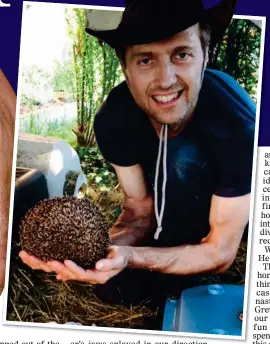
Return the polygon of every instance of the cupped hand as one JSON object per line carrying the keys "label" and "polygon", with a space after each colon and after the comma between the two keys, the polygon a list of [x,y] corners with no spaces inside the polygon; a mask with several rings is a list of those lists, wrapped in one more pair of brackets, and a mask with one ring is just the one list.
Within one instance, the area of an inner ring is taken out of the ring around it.
{"label": "cupped hand", "polygon": [[28,254],[26,251],[22,250],[19,254],[19,255],[23,262],[35,270],[42,270],[46,272],[53,272],[53,270],[48,262],[45,262],[32,255]]}
{"label": "cupped hand", "polygon": [[123,246],[111,246],[107,257],[98,261],[93,269],[84,269],[73,262],[69,260],[64,261],[64,263],[57,261],[53,261],[46,263],[57,275],[57,279],[65,281],[70,280],[74,280],[86,282],[92,284],[103,284],[123,270],[127,266],[129,262],[130,254],[131,247]]}

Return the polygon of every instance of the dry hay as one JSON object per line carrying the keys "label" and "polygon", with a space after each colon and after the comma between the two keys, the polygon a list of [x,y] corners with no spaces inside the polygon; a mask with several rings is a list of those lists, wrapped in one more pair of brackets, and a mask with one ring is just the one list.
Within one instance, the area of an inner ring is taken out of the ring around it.
{"label": "dry hay", "polygon": [[113,189],[108,189],[101,192],[96,188],[92,185],[88,185],[86,189],[81,188],[79,191],[81,197],[85,197],[90,199],[92,204],[96,205],[99,209],[107,222],[112,226],[114,224],[121,212],[124,196],[119,184]]}
{"label": "dry hay", "polygon": [[97,325],[95,326],[141,329],[155,329],[157,312],[151,310],[146,301],[136,306],[114,305],[105,303],[98,299],[93,292],[93,287],[85,283],[72,281],[66,282],[56,281],[54,275],[37,271],[33,271],[19,264],[16,268],[13,266],[9,287],[9,294],[7,319],[11,321],[15,321],[45,323],[54,322],[61,324],[68,322],[73,322],[88,326]]}
{"label": "dry hay", "polygon": [[64,196],[73,196],[74,194],[75,189],[77,180],[79,175],[80,175],[80,172],[73,171],[69,171],[66,175],[65,177],[65,181],[63,189],[63,192]]}
{"label": "dry hay", "polygon": [[[94,324],[97,326],[121,328],[161,330],[161,325],[160,320],[157,315],[158,310],[153,311],[149,306],[149,300],[135,306],[115,305],[104,303],[95,296],[91,285],[78,282],[63,282],[55,280],[55,275],[32,270],[28,268],[17,259],[12,264],[12,270],[10,276],[8,307],[7,319],[11,321],[36,322],[41,323],[55,322],[59,324],[64,324],[67,322],[78,322],[84,325],[90,326]],[[224,274],[218,275],[205,276],[201,279],[200,284],[226,283],[243,284],[245,276],[246,243],[242,241],[235,261],[231,268]]]}

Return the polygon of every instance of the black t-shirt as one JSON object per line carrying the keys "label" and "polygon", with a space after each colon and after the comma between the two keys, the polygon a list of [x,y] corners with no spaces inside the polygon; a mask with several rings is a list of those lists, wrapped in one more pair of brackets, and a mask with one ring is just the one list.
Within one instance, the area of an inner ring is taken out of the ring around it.
{"label": "black t-shirt", "polygon": [[[251,183],[253,152],[256,107],[254,102],[243,88],[231,77],[223,72],[206,69],[203,82],[195,112],[190,123],[184,131],[188,130],[199,137],[202,144],[210,153],[217,169],[217,180],[214,194],[224,197],[234,197],[250,193]],[[147,161],[153,154],[156,158],[158,147],[158,138],[147,116],[136,104],[125,82],[123,82],[112,90],[95,117],[94,128],[97,142],[101,152],[106,160],[118,166],[131,166],[137,164],[141,164],[147,174]]]}

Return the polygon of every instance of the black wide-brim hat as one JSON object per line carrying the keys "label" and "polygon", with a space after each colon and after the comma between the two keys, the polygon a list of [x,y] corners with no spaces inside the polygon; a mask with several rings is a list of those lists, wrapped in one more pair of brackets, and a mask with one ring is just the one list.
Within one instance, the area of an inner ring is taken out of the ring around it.
{"label": "black wide-brim hat", "polygon": [[216,5],[206,10],[204,8],[201,0],[126,0],[127,5],[123,13],[121,21],[117,28],[108,30],[95,30],[90,28],[86,28],[87,33],[96,37],[110,45],[113,48],[132,45],[143,44],[160,41],[168,38],[194,25],[198,22],[208,24],[211,29],[211,45],[216,44],[222,37],[231,20],[237,0],[223,0]]}

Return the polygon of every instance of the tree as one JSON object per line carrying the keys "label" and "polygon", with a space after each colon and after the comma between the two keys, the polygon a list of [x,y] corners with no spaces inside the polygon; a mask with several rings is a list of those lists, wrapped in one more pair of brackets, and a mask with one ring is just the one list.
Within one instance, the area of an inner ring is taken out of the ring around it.
{"label": "tree", "polygon": [[224,36],[222,41],[210,52],[209,67],[218,69],[227,73],[234,77],[246,90],[256,101],[256,95],[257,87],[260,56],[261,29],[249,20],[237,19],[233,19]]}
{"label": "tree", "polygon": [[89,35],[85,32],[86,20],[86,11],[81,9],[66,10],[66,18],[68,26],[68,33],[73,41],[73,59],[76,83],[77,117],[77,128],[73,129],[77,137],[77,143],[82,146],[91,146],[95,145],[95,140],[93,128],[93,124],[94,116],[100,106],[109,92],[121,79],[122,75],[118,60],[113,49],[104,43],[99,42],[97,39]]}

